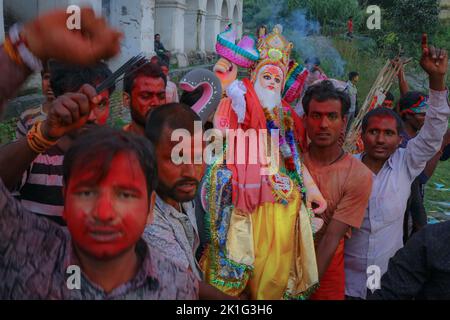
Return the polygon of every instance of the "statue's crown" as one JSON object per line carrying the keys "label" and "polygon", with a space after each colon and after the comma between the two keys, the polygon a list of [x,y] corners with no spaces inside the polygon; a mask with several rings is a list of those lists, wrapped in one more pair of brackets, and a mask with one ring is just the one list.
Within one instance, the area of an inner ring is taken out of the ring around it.
{"label": "statue's crown", "polygon": [[265,37],[261,37],[258,41],[258,50],[260,55],[260,59],[254,67],[252,73],[252,81],[255,82],[257,76],[262,67],[269,65],[273,65],[277,66],[282,70],[285,81],[289,66],[289,59],[293,44],[286,39],[281,33],[281,26],[276,25],[272,32]]}

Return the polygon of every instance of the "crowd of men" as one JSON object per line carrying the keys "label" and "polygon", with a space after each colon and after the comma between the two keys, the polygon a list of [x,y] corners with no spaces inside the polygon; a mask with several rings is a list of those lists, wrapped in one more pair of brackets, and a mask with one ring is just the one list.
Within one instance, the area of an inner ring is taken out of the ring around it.
{"label": "crowd of men", "polygon": [[[68,30],[65,25],[66,11],[53,11],[8,34],[0,49],[0,110],[34,71],[41,71],[44,103],[21,114],[14,141],[0,147],[0,299],[239,299],[275,297],[268,292],[278,290],[279,283],[261,280],[273,271],[268,264],[260,270],[261,255],[269,240],[282,235],[263,230],[265,210],[252,213],[252,238],[261,248],[254,248],[254,270],[244,288],[228,291],[216,281],[202,255],[213,246],[214,237],[209,233],[205,213],[208,209],[199,196],[203,184],[212,177],[204,163],[174,163],[172,151],[177,144],[171,137],[175,129],[183,129],[192,135],[192,157],[204,151],[205,145],[195,145],[195,122],[202,120],[190,107],[198,98],[183,96],[180,104],[176,86],[168,78],[170,56],[156,35],[158,55],[134,72],[125,75],[123,87],[123,106],[129,109],[132,121],[120,130],[109,128],[110,101],[114,85],[98,93],[96,87],[113,74],[104,61],[118,54],[122,36],[90,9],[82,9],[83,34]],[[303,153],[301,162],[304,167],[304,202],[318,204],[323,210],[314,209],[311,225],[303,225],[302,238],[308,232],[314,234],[311,285],[293,292],[308,291],[307,299],[450,299],[450,221],[427,227],[423,206],[423,187],[440,161],[449,158],[450,135],[447,128],[450,110],[445,79],[448,68],[448,51],[424,44],[420,64],[429,77],[429,94],[410,91],[402,70],[399,75],[401,98],[396,111],[390,95],[383,106],[366,113],[362,125],[363,154],[351,155],[342,149],[341,137],[355,114],[357,73],[350,73],[347,91],[338,90],[329,80],[316,81],[303,93],[301,117],[291,115],[296,127],[304,127],[305,140],[300,142],[301,132],[294,139]],[[261,85],[277,91],[287,75],[264,65],[251,86],[246,82],[246,101],[251,101],[249,94],[265,108]],[[370,291],[367,285],[369,266],[378,266],[382,275],[380,290]],[[68,268],[75,265],[81,268],[81,287],[75,290],[67,285]],[[254,125],[255,109],[248,109],[235,121],[240,125]],[[233,179],[232,197],[242,186]],[[284,288],[282,283],[279,298],[286,297]],[[226,93],[232,98],[233,84]]]}

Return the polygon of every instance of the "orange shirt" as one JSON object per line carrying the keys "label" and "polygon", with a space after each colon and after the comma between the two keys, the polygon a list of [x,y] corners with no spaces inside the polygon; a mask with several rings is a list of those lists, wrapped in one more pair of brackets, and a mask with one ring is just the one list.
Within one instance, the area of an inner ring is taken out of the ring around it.
{"label": "orange shirt", "polygon": [[[326,230],[325,226],[329,224],[332,218],[345,224],[351,227],[360,228],[371,192],[372,182],[372,173],[363,163],[349,154],[345,154],[340,160],[326,167],[318,167],[310,158],[308,152],[304,156],[304,162],[312,176],[328,205],[327,209],[322,216],[324,223],[324,227],[315,235],[316,245]],[[350,231],[346,235],[350,237]]]}

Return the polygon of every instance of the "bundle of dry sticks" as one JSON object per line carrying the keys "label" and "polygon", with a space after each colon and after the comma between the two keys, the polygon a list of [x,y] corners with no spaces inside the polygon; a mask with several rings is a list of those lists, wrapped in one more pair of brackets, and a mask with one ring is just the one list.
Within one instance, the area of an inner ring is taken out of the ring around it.
{"label": "bundle of dry sticks", "polygon": [[404,59],[397,57],[393,60],[388,60],[384,66],[380,71],[360,110],[354,120],[347,135],[343,146],[346,151],[353,154],[362,152],[363,147],[361,140],[361,133],[362,121],[364,117],[369,111],[382,105],[386,97],[387,92],[389,91],[402,65],[409,63],[413,59]]}

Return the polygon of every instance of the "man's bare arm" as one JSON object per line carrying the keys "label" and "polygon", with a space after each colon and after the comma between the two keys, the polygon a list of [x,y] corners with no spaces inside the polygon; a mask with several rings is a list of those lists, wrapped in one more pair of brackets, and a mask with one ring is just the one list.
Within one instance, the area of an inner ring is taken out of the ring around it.
{"label": "man's bare arm", "polygon": [[404,68],[402,62],[398,62],[400,63],[400,69],[398,74],[399,88],[400,92],[400,96],[403,97],[409,90],[409,85],[408,85],[404,71]]}
{"label": "man's bare arm", "polygon": [[27,142],[27,138],[23,137],[16,141],[5,145],[0,148],[0,177],[3,181],[6,187],[11,191],[17,186],[21,179],[23,174],[34,160],[39,155],[30,148]]}
{"label": "man's bare arm", "polygon": [[[49,111],[47,119],[42,123],[41,132],[48,140],[55,142],[69,132],[79,128],[85,124],[88,119],[92,106],[91,102],[96,103],[96,94],[95,89],[89,85],[84,85],[78,93],[67,93],[53,101]],[[0,148],[0,175],[6,187],[11,190],[16,187],[23,174],[38,155],[29,145],[26,136],[15,142],[6,145]]]}
{"label": "man's bare arm", "polygon": [[319,277],[320,280],[328,268],[333,258],[340,241],[342,240],[349,228],[349,226],[342,222],[332,219],[326,228],[326,231],[321,240],[317,248],[317,254],[316,252]]}
{"label": "man's bare arm", "polygon": [[16,95],[17,91],[25,81],[31,73],[31,71],[24,67],[16,64],[11,60],[2,46],[0,49],[0,68],[1,72],[0,81],[0,115],[1,115],[3,108],[2,108],[8,99]]}

